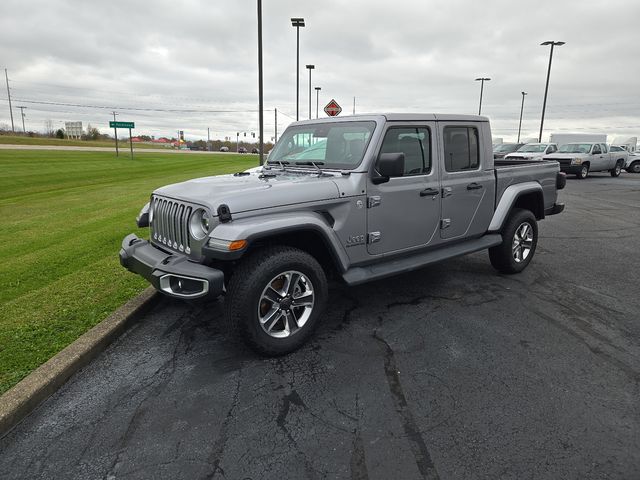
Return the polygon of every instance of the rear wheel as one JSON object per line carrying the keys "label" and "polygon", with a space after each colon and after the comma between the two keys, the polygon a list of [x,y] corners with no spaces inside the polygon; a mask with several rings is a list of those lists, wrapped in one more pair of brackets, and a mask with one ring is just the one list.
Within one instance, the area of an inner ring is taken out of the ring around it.
{"label": "rear wheel", "polygon": [[615,166],[611,171],[610,169],[610,175],[613,177],[617,177],[620,175],[622,168],[622,162],[620,161],[618,161]]}
{"label": "rear wheel", "polygon": [[578,179],[585,179],[588,177],[589,171],[589,165],[587,164],[583,165],[582,166],[580,172],[577,174],[576,175]]}
{"label": "rear wheel", "polygon": [[538,231],[536,218],[531,211],[522,209],[514,209],[505,224],[502,231],[503,243],[489,249],[489,255],[491,263],[499,272],[509,274],[518,273],[525,269],[533,257],[537,246]]}
{"label": "rear wheel", "polygon": [[230,325],[250,347],[259,353],[272,356],[285,354],[296,350],[306,342],[313,332],[326,303],[327,295],[327,280],[323,270],[314,257],[303,251],[292,247],[278,246],[258,250],[242,261],[233,273],[225,302],[225,314]]}
{"label": "rear wheel", "polygon": [[625,170],[630,173],[640,173],[640,161],[635,161]]}

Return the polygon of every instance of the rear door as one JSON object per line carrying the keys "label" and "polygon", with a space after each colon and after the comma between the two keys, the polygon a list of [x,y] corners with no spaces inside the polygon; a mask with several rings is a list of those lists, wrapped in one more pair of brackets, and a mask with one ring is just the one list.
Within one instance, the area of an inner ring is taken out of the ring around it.
{"label": "rear door", "polygon": [[438,163],[435,159],[435,122],[417,122],[395,123],[387,124],[377,155],[384,153],[403,153],[405,157],[405,168],[402,176],[390,178],[388,182],[376,185],[370,179],[367,188],[368,203],[367,208],[367,233],[368,252],[373,255],[378,255],[426,246],[439,239],[438,234],[441,204]]}
{"label": "rear door", "polygon": [[495,176],[493,165],[485,160],[491,149],[491,145],[485,145],[485,135],[481,135],[482,123],[463,124],[456,122],[439,122],[439,132],[440,150],[444,152],[443,165],[441,172],[442,200],[442,214],[440,234],[442,239],[450,240],[481,235],[485,233],[490,222],[495,200]]}

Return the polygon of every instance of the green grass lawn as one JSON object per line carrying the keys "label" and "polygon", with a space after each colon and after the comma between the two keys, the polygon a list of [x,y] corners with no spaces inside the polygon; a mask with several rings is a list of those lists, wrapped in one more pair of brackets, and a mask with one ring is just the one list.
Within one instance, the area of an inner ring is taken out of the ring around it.
{"label": "green grass lawn", "polygon": [[106,152],[0,150],[0,326],[0,393],[4,392],[147,286],[146,281],[120,267],[118,253],[122,238],[131,231],[147,238],[148,231],[135,227],[135,216],[147,201],[152,190],[163,185],[201,176],[240,171],[256,164],[256,157],[232,155],[203,155],[146,153],[131,160]]}
{"label": "green grass lawn", "polygon": [[[111,147],[115,149],[115,141],[103,140],[96,141],[50,138],[32,137],[13,135],[0,135],[0,144],[19,145],[73,146],[94,147]],[[161,144],[156,145],[140,143],[133,143],[134,149],[159,149],[166,148],[171,151],[171,147],[165,147]],[[128,142],[119,141],[119,146],[125,149],[129,149]]]}

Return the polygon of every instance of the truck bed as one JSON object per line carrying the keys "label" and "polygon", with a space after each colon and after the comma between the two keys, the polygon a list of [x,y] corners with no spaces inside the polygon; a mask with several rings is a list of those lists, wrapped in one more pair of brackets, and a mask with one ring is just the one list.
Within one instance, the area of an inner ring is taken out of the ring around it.
{"label": "truck bed", "polygon": [[556,181],[557,175],[560,170],[558,162],[547,160],[530,160],[494,159],[494,167],[496,182],[496,206],[504,192],[510,185],[527,182],[537,182],[542,186],[544,194],[545,208],[553,206],[557,199]]}

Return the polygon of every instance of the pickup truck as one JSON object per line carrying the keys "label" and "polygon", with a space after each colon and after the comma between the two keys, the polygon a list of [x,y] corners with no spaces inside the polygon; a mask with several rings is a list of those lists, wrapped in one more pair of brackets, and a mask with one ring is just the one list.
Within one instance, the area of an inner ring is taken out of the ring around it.
{"label": "pickup truck", "polygon": [[[529,143],[520,147],[517,151],[508,154],[503,157],[506,159],[531,160],[540,160],[546,155],[556,152],[558,148],[555,143]],[[495,152],[494,157],[495,159]]]}
{"label": "pickup truck", "polygon": [[607,171],[614,177],[619,176],[625,163],[626,156],[618,152],[611,152],[606,143],[592,143],[569,143],[560,146],[557,152],[543,157],[543,159],[557,161],[560,165],[561,171],[574,174],[580,179],[586,179],[590,172]]}
{"label": "pickup truck", "polygon": [[229,323],[252,348],[265,355],[281,355],[301,347],[322,319],[322,312],[329,298],[328,277],[350,286],[386,278],[461,255],[488,249],[491,263],[498,271],[509,274],[520,272],[532,261],[538,241],[538,221],[562,211],[565,205],[557,202],[557,191],[566,184],[557,162],[513,162],[493,159],[490,124],[485,116],[425,114],[383,114],[303,121],[290,124],[271,152],[267,164],[257,171],[200,178],[156,189],[136,220],[139,227],[150,226],[148,241],[130,233],[121,243],[120,264],[147,279],[155,288],[169,296],[188,299],[225,295],[224,312]]}

